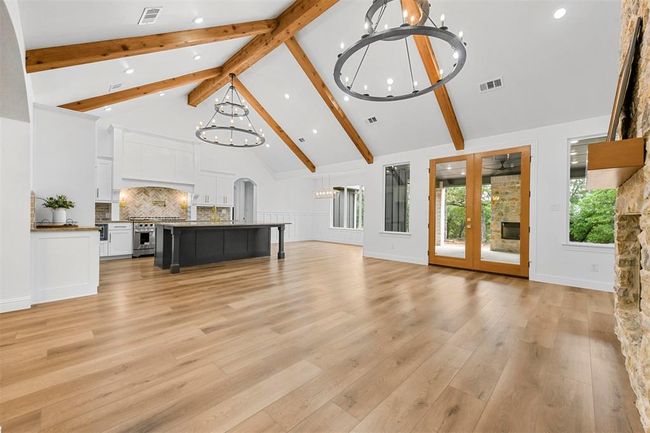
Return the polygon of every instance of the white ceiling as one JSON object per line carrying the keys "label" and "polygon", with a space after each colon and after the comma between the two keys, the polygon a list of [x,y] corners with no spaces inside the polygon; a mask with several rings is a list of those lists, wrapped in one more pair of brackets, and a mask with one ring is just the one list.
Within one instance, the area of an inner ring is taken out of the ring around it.
{"label": "white ceiling", "polygon": [[[432,18],[444,13],[451,31],[463,30],[468,44],[468,59],[463,71],[447,86],[465,138],[469,139],[606,114],[611,108],[617,75],[620,9],[619,1],[454,1],[432,1]],[[32,48],[193,28],[192,18],[203,15],[206,26],[274,17],[291,4],[291,0],[254,0],[164,1],[159,2],[87,0],[22,0],[21,11],[27,48]],[[364,14],[371,0],[342,0],[298,34],[297,38],[372,152],[377,155],[430,146],[449,145],[450,139],[433,94],[406,101],[383,103],[344,99],[331,74],[342,42],[349,46],[362,34]],[[308,141],[298,144],[317,166],[362,158],[286,48],[282,45],[239,77],[293,139],[303,137]],[[126,88],[219,65],[247,42],[247,38],[224,42],[32,74],[36,102],[55,105],[108,92],[108,85],[121,82]],[[186,96],[193,86],[167,91],[164,97],[153,95],[115,105],[111,111],[95,110],[96,114],[121,125],[191,140],[198,121],[210,118],[212,98],[194,109],[186,104]],[[372,88],[384,87],[387,76],[395,79],[394,89],[409,81],[403,46],[392,43],[371,53],[358,78]],[[304,166],[254,113],[252,122],[263,127],[270,146],[253,150],[276,173],[300,168]],[[158,23],[148,26],[136,25],[143,7],[164,6]],[[481,95],[478,83],[502,76],[504,88]],[[415,49],[411,44],[416,79],[422,84],[426,79]],[[451,67],[451,54],[441,50],[436,52],[442,67]],[[567,15],[561,20],[552,19],[555,8],[566,7]],[[380,123],[369,127],[363,120],[375,115]],[[122,73],[127,66],[136,69],[132,76]],[[196,52],[202,56],[199,62],[191,59]]]}

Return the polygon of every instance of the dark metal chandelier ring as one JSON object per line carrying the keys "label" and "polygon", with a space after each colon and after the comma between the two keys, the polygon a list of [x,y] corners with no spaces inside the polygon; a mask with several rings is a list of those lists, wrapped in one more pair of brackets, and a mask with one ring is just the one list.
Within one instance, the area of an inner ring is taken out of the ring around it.
{"label": "dark metal chandelier ring", "polygon": [[[208,126],[197,129],[195,135],[201,140],[207,143],[219,145],[227,147],[256,147],[265,143],[265,137],[260,135],[253,130],[240,128],[233,126]],[[216,139],[211,140],[204,136],[209,132],[215,132],[217,131],[225,131],[231,134],[231,139],[230,143],[223,143]],[[232,133],[234,132],[243,133],[255,138],[255,139],[253,144],[243,143],[236,143],[232,141]]]}
{"label": "dark metal chandelier ring", "polygon": [[[334,70],[334,78],[337,85],[342,91],[349,95],[359,99],[378,102],[405,100],[428,93],[445,84],[456,76],[462,68],[466,59],[466,48],[461,38],[446,29],[435,27],[402,25],[402,26],[367,34],[341,54],[336,62]],[[360,93],[355,91],[341,80],[343,66],[352,55],[376,42],[400,39],[414,35],[419,35],[436,38],[447,42],[458,57],[452,71],[428,87],[408,93],[399,95],[373,96],[366,93]]]}
{"label": "dark metal chandelier ring", "polygon": [[[234,74],[230,74],[231,84],[226,90],[222,98],[216,100],[221,102],[214,105],[215,112],[204,127],[203,122],[199,122],[195,134],[197,138],[206,143],[218,145],[226,147],[233,147],[248,148],[260,146],[266,142],[262,129],[257,132],[249,116],[250,111],[239,94],[234,85]],[[223,125],[217,125],[218,120],[224,118],[217,115],[224,116],[230,118],[229,124]],[[225,132],[221,140],[215,133],[219,131]],[[247,127],[242,127],[238,126],[238,122],[247,122]],[[245,137],[252,137],[252,143],[249,144],[249,138]]]}
{"label": "dark metal chandelier ring", "polygon": [[224,115],[230,117],[243,117],[249,115],[249,110],[245,105],[231,102],[222,102],[218,103],[214,106],[216,113]]}

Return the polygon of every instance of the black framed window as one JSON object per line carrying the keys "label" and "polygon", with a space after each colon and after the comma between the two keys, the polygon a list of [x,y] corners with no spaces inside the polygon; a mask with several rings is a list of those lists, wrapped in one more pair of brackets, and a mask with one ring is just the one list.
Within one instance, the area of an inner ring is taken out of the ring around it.
{"label": "black framed window", "polygon": [[409,233],[409,205],[410,183],[410,164],[401,164],[386,166],[384,170],[384,194],[385,220],[384,231]]}

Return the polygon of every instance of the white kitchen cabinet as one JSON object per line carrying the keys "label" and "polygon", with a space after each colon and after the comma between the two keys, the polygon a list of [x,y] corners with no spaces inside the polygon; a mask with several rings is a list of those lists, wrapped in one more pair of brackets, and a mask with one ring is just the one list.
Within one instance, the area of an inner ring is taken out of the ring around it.
{"label": "white kitchen cabinet", "polygon": [[194,204],[198,206],[213,206],[217,204],[217,177],[215,174],[205,173],[199,173],[195,186],[194,193],[195,199]]}
{"label": "white kitchen cabinet", "polygon": [[109,238],[108,243],[108,256],[115,256],[132,255],[133,251],[132,241],[133,243],[133,226],[129,223],[110,223],[108,229]]}
{"label": "white kitchen cabinet", "polygon": [[216,181],[216,205],[224,207],[232,207],[234,199],[234,177],[226,175],[218,175]]}
{"label": "white kitchen cabinet", "polygon": [[110,202],[112,198],[112,162],[107,160],[97,160],[96,165],[96,195],[95,200],[101,202]]}
{"label": "white kitchen cabinet", "polygon": [[123,135],[122,142],[117,144],[119,150],[117,154],[119,177],[127,179],[143,180],[161,182],[169,182],[185,184],[192,184],[195,170],[194,161],[194,146],[190,144],[141,133],[128,132]]}
{"label": "white kitchen cabinet", "polygon": [[100,257],[105,257],[109,255],[108,241],[100,241],[99,246],[99,251]]}

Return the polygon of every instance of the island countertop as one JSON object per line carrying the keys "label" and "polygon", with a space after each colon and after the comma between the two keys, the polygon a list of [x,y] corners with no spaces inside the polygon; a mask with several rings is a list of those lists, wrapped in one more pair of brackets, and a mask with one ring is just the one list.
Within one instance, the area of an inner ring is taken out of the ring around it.
{"label": "island countertop", "polygon": [[229,227],[244,228],[269,227],[277,227],[292,224],[284,222],[270,223],[246,222],[238,221],[216,222],[202,221],[187,221],[183,222],[164,222],[156,224],[164,227],[177,228],[207,227],[212,227],[217,228],[221,227],[225,228]]}

